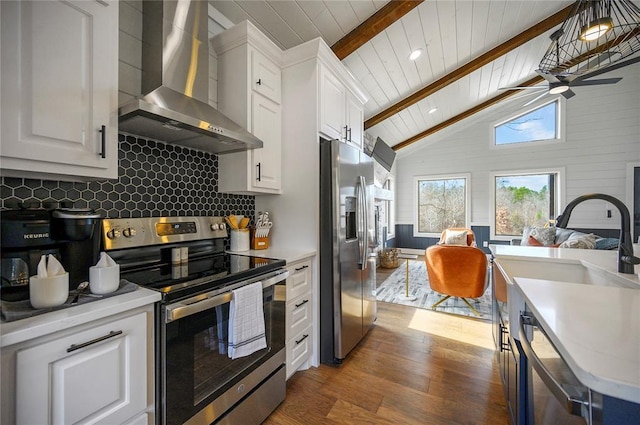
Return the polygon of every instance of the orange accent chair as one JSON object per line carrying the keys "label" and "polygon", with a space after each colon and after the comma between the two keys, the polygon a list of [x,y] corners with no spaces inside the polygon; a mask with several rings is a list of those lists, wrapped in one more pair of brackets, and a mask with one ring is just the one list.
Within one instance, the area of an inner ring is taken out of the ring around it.
{"label": "orange accent chair", "polygon": [[[477,316],[481,315],[465,298],[477,298],[483,295],[488,286],[487,271],[487,254],[476,246],[474,233],[471,229],[459,228],[452,228],[443,230],[439,244],[428,247],[425,252],[425,260],[428,273],[430,288],[446,296],[431,306],[433,310],[441,303],[453,296],[461,298]],[[458,244],[447,244],[447,231],[454,231],[459,237]],[[466,245],[462,235],[461,231],[466,231]]]}

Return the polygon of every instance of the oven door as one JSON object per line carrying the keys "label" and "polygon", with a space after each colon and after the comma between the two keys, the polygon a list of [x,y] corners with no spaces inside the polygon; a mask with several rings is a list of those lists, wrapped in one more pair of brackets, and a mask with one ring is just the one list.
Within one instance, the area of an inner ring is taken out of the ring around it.
{"label": "oven door", "polygon": [[589,391],[575,376],[543,330],[531,312],[527,311],[520,315],[519,331],[520,341],[527,360],[527,383],[526,387],[527,395],[526,407],[527,425],[545,425],[549,424],[578,425],[591,424],[591,405],[589,401]]}
{"label": "oven door", "polygon": [[[162,319],[160,337],[160,396],[162,401],[159,411],[162,423],[170,424],[197,423],[212,423],[223,415],[228,409],[241,400],[264,380],[285,363],[285,288],[284,283],[288,273],[279,271],[262,278],[256,278],[228,286],[223,290],[194,296],[162,308]],[[263,281],[263,304],[267,347],[245,357],[231,359],[228,355],[228,335],[230,303],[232,298],[232,290],[255,281]]]}

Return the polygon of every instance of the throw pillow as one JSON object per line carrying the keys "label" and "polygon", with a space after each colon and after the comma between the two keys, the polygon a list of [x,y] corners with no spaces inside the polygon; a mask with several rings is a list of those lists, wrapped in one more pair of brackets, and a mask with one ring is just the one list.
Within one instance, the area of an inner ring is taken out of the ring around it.
{"label": "throw pillow", "polygon": [[529,236],[527,241],[527,245],[530,246],[544,246],[544,245],[532,236]]}
{"label": "throw pillow", "polygon": [[586,235],[574,235],[570,236],[567,240],[560,245],[560,248],[567,248],[590,249],[595,249],[597,236],[593,234],[588,234]]}
{"label": "throw pillow", "polygon": [[[527,245],[530,246],[546,246],[544,245],[532,236],[529,236],[528,243]],[[547,247],[557,248],[561,244],[555,243],[557,244],[548,245]]]}
{"label": "throw pillow", "polygon": [[619,239],[615,238],[600,238],[595,241],[595,249],[606,250],[611,250],[618,249],[619,241]]}
{"label": "throw pillow", "polygon": [[540,243],[545,246],[549,246],[554,244],[555,238],[555,228],[553,227],[546,228],[542,227],[533,227],[525,226],[523,232],[523,236],[521,241],[521,245],[529,245],[529,237],[532,236]]}
{"label": "throw pillow", "polygon": [[570,229],[562,228],[556,228],[556,233],[555,242],[558,243],[562,243],[569,239],[571,237],[584,236],[587,234]]}
{"label": "throw pillow", "polygon": [[449,245],[458,245],[467,246],[467,230],[456,231],[450,230],[446,230],[444,244]]}

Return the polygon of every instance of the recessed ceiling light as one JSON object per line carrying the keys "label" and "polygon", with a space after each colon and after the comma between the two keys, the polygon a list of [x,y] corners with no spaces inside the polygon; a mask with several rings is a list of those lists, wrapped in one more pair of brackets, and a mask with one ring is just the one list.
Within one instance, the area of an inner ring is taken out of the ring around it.
{"label": "recessed ceiling light", "polygon": [[409,54],[409,59],[413,61],[417,59],[422,53],[422,49],[417,49],[413,51],[412,51],[410,55]]}
{"label": "recessed ceiling light", "polygon": [[436,107],[431,108],[428,112],[430,114],[436,113],[435,112],[439,109]]}

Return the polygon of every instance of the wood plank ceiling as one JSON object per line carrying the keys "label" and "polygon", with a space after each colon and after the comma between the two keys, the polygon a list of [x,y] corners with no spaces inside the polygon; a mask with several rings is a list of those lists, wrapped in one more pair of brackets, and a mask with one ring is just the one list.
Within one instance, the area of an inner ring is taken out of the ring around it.
{"label": "wood plank ceiling", "polygon": [[[366,131],[373,137],[380,137],[396,149],[425,139],[439,130],[484,108],[510,95],[497,88],[524,84],[535,85],[542,80],[534,77],[538,64],[549,44],[549,35],[563,21],[558,18],[574,1],[538,0],[426,0],[422,2],[392,2],[369,0],[292,0],[284,1],[262,0],[209,0],[210,4],[235,24],[247,18],[282,48],[286,49],[320,36],[337,51],[343,62],[369,95],[365,110]],[[353,45],[353,34],[348,34],[369,19],[379,19],[363,31],[370,35],[374,25],[387,27],[361,46]],[[409,53],[419,47],[424,52],[415,62],[408,59]],[[401,18],[391,24],[382,15],[386,12],[397,13]],[[528,42],[518,35],[527,31]],[[470,62],[474,67],[463,67]]]}

